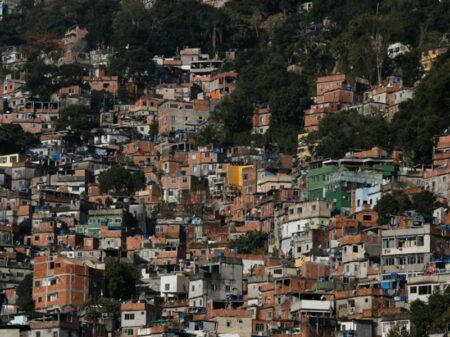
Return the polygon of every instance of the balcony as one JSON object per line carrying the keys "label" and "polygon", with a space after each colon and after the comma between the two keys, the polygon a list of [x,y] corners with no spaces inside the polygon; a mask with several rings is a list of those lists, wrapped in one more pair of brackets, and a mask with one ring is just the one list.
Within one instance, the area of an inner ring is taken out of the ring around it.
{"label": "balcony", "polygon": [[332,302],[331,301],[309,300],[301,300],[296,302],[295,302],[291,305],[291,309],[289,310],[292,312],[300,311],[307,312],[332,312],[333,308]]}

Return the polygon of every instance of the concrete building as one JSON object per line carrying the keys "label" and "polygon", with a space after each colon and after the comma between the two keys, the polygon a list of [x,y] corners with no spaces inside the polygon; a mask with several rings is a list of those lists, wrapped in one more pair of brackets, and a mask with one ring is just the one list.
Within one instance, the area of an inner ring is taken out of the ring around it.
{"label": "concrete building", "polygon": [[105,284],[105,265],[89,260],[71,259],[60,256],[44,256],[35,257],[34,262],[33,285],[33,299],[35,303],[36,310],[61,309],[68,306],[73,307],[77,307],[89,299],[94,299],[102,296]]}
{"label": "concrete building", "polygon": [[224,306],[227,301],[238,301],[242,302],[242,287],[243,265],[241,259],[228,257],[215,257],[211,262],[207,262],[198,266],[197,272],[192,278],[189,283],[189,306],[196,307],[207,307],[210,301],[213,302],[212,305]]}
{"label": "concrete building", "polygon": [[157,319],[160,315],[158,310],[153,306],[144,301],[139,301],[135,302],[126,302],[121,305],[121,336],[138,336],[138,330],[147,326],[153,321]]}

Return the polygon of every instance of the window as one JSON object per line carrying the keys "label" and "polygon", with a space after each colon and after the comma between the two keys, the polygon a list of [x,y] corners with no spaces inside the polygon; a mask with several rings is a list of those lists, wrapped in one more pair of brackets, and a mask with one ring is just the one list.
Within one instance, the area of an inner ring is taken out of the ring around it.
{"label": "window", "polygon": [[408,259],[408,264],[416,264],[416,256],[409,256]]}
{"label": "window", "polygon": [[417,263],[420,264],[424,263],[424,256],[422,255],[418,255],[417,258]]}
{"label": "window", "polygon": [[36,288],[40,287],[40,281],[35,281],[34,284],[35,289]]}
{"label": "window", "polygon": [[395,263],[395,259],[392,257],[385,257],[384,260],[384,265],[394,265]]}
{"label": "window", "polygon": [[132,314],[125,314],[124,317],[125,320],[134,320],[135,316],[134,313]]}
{"label": "window", "polygon": [[191,287],[191,291],[195,291],[195,285],[192,285]]}
{"label": "window", "polygon": [[36,337],[41,337],[41,332],[40,331],[36,331],[35,334]]}
{"label": "window", "polygon": [[417,292],[417,287],[415,286],[411,286],[410,289],[410,293],[412,294],[416,294]]}
{"label": "window", "polygon": [[259,332],[264,331],[264,324],[262,323],[257,323],[255,328],[257,329],[255,330]]}
{"label": "window", "polygon": [[52,337],[58,337],[58,332],[57,331],[53,331]]}
{"label": "window", "polygon": [[353,248],[353,253],[358,253],[359,247],[356,245],[354,245]]}
{"label": "window", "polygon": [[383,248],[394,248],[395,246],[395,240],[392,238],[388,239],[383,239],[382,244]]}
{"label": "window", "polygon": [[128,329],[127,328],[126,333],[128,336],[133,336],[134,334],[134,330],[132,329]]}
{"label": "window", "polygon": [[227,327],[232,327],[233,326],[233,322],[231,321],[227,321],[226,324]]}
{"label": "window", "polygon": [[432,293],[432,289],[431,285],[425,285],[417,287],[419,288],[419,295],[427,295]]}
{"label": "window", "polygon": [[424,237],[422,236],[417,236],[416,245],[419,246],[424,246]]}
{"label": "window", "polygon": [[302,212],[302,208],[300,207],[298,208],[297,209],[297,214],[301,214]]}
{"label": "window", "polygon": [[226,292],[230,292],[231,291],[231,287],[228,285],[227,284],[225,288]]}
{"label": "window", "polygon": [[398,264],[399,265],[403,265],[407,264],[407,260],[405,256],[402,256],[397,258]]}
{"label": "window", "polygon": [[49,294],[47,297],[47,301],[51,302],[57,300],[58,298],[58,293],[52,293],[54,294]]}
{"label": "window", "polygon": [[363,218],[364,221],[372,221],[372,216],[370,215],[364,215]]}
{"label": "window", "polygon": [[170,284],[165,284],[165,290],[168,291],[170,290]]}

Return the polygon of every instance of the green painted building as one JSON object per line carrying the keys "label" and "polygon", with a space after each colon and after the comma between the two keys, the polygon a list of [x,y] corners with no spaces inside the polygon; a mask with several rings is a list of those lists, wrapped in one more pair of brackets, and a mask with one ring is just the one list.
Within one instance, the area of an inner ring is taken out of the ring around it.
{"label": "green painted building", "polygon": [[326,197],[325,192],[325,187],[328,180],[331,174],[337,172],[338,168],[335,166],[323,166],[323,167],[312,169],[308,171],[307,176],[308,195],[308,199],[311,200],[323,199]]}
{"label": "green painted building", "polygon": [[376,168],[369,168],[366,170],[349,170],[344,167],[329,165],[313,169],[307,172],[308,196],[309,200],[323,199],[332,203],[332,213],[337,213],[343,208],[351,208],[351,190],[357,188],[364,186],[370,186],[382,184],[383,178],[391,176],[395,172],[395,167],[391,165],[380,165]]}
{"label": "green painted building", "polygon": [[89,210],[89,218],[87,226],[77,226],[77,232],[84,234],[88,236],[96,237],[100,237],[100,226],[108,226],[108,229],[119,229],[128,225],[129,215],[125,210],[121,209],[100,209],[96,210]]}

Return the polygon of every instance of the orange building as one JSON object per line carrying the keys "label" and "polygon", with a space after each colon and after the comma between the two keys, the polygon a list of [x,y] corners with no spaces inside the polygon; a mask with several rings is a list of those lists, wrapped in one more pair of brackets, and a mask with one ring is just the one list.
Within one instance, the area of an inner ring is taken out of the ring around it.
{"label": "orange building", "polygon": [[34,258],[33,297],[36,310],[44,310],[57,308],[63,310],[68,307],[78,306],[90,299],[94,299],[102,295],[104,289],[105,269],[105,265],[88,260],[72,259],[60,256],[38,256]]}

